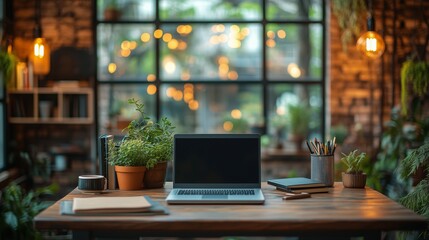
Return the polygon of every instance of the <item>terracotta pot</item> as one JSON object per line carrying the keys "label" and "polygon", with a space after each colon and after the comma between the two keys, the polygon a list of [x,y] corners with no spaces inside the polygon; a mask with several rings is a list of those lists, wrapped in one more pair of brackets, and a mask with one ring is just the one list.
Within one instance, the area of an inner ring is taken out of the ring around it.
{"label": "terracotta pot", "polygon": [[356,174],[344,173],[343,171],[342,175],[342,179],[344,187],[349,188],[364,188],[366,184],[366,180],[367,176],[365,173],[360,174]]}
{"label": "terracotta pot", "polygon": [[143,181],[146,169],[146,167],[144,166],[115,166],[115,169],[118,181],[120,191],[121,190],[139,190],[143,188]]}
{"label": "terracotta pot", "polygon": [[164,186],[166,173],[167,167],[167,162],[161,162],[156,164],[153,168],[147,169],[144,178],[144,188],[161,188]]}

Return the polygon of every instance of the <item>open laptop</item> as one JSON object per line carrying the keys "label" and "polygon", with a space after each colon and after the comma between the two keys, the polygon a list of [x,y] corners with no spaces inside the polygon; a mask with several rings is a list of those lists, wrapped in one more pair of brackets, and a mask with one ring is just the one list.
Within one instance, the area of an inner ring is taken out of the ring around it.
{"label": "open laptop", "polygon": [[174,140],[173,189],[167,197],[166,202],[170,204],[197,203],[263,204],[265,199],[261,189],[261,169],[260,136],[256,134],[175,134]]}

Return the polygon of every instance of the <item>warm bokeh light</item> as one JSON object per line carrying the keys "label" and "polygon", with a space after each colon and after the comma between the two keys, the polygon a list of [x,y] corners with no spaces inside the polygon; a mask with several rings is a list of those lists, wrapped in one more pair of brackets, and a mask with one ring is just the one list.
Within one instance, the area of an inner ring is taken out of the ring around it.
{"label": "warm bokeh light", "polygon": [[176,91],[177,90],[173,87],[168,87],[166,91],[166,93],[167,97],[171,97],[169,98],[173,97]]}
{"label": "warm bokeh light", "polygon": [[232,71],[228,72],[228,79],[233,80],[237,80],[238,78],[238,73],[235,71]]}
{"label": "warm bokeh light", "polygon": [[176,29],[177,32],[181,35],[187,35],[191,33],[192,31],[193,30],[191,25],[179,25]]}
{"label": "warm bokeh light", "polygon": [[168,74],[170,74],[174,73],[176,69],[176,65],[174,61],[174,58],[170,57],[172,56],[168,56],[164,58],[163,62],[163,66],[165,70]]}
{"label": "warm bokeh light", "polygon": [[137,47],[137,42],[135,41],[131,41],[129,45],[129,47],[132,51],[133,50]]}
{"label": "warm bokeh light", "polygon": [[154,37],[158,39],[162,37],[163,35],[163,31],[161,29],[157,29],[156,31],[155,29],[153,36],[154,34]]}
{"label": "warm bokeh light", "polygon": [[122,49],[121,51],[121,55],[122,57],[126,57],[130,56],[131,52],[131,50],[129,49]]}
{"label": "warm bokeh light", "polygon": [[150,95],[154,95],[156,93],[157,89],[157,87],[153,84],[149,84],[151,85],[148,85],[147,89],[147,93]]}
{"label": "warm bokeh light", "polygon": [[232,131],[233,127],[233,123],[229,121],[225,121],[223,125],[223,129],[228,132]]}
{"label": "warm bokeh light", "polygon": [[199,102],[196,100],[193,100],[189,101],[188,105],[190,109],[196,111],[194,110],[198,110],[199,106]]}
{"label": "warm bokeh light", "polygon": [[284,116],[286,113],[286,111],[284,107],[277,107],[276,111],[277,115]]}
{"label": "warm bokeh light", "polygon": [[168,48],[173,50],[177,48],[179,44],[177,40],[176,39],[172,39],[172,40],[168,42]]}
{"label": "warm bokeh light", "polygon": [[108,66],[108,72],[111,74],[115,73],[117,69],[117,65],[114,63],[110,63]]}
{"label": "warm bokeh light", "polygon": [[236,39],[230,39],[228,43],[228,46],[232,48],[240,48],[241,46],[241,41],[240,41]]}
{"label": "warm bokeh light", "polygon": [[299,78],[301,75],[301,70],[298,66],[298,65],[294,63],[290,63],[287,68],[287,72],[294,78]]}
{"label": "warm bokeh light", "polygon": [[217,42],[221,42],[224,43],[228,41],[228,36],[225,34],[220,34],[217,39],[219,41]]}
{"label": "warm bokeh light", "polygon": [[246,36],[250,34],[250,32],[249,28],[246,27],[242,29],[241,32],[244,36]]}
{"label": "warm bokeh light", "polygon": [[142,42],[149,42],[151,37],[149,33],[143,33],[140,38]]}
{"label": "warm bokeh light", "polygon": [[267,34],[266,32],[268,38],[270,39],[274,39],[275,38],[275,34],[274,31],[270,31],[272,30],[268,31],[267,30]]}
{"label": "warm bokeh light", "polygon": [[50,70],[50,50],[49,46],[45,40],[44,38],[36,38],[33,43],[34,44],[33,49],[32,57],[34,74],[48,74]]}
{"label": "warm bokeh light", "polygon": [[219,72],[223,74],[227,74],[227,73],[229,70],[229,66],[226,64],[220,64],[219,67]]}
{"label": "warm bokeh light", "polygon": [[124,40],[123,42],[122,40],[121,47],[122,50],[126,50],[130,49],[130,42],[126,40]]}
{"label": "warm bokeh light", "polygon": [[276,44],[275,40],[271,39],[269,39],[266,41],[266,45],[271,48],[275,47],[276,45]]}
{"label": "warm bokeh light", "polygon": [[217,36],[211,36],[209,42],[213,45],[219,44],[220,42],[219,37]]}
{"label": "warm bokeh light", "polygon": [[358,39],[356,46],[359,51],[366,56],[372,58],[377,58],[381,56],[384,52],[385,48],[385,44],[383,39],[380,35],[373,31],[369,31],[365,33]]}
{"label": "warm bokeh light", "polygon": [[180,40],[179,43],[178,48],[176,49],[181,50],[185,50],[187,47],[187,43],[184,41]]}
{"label": "warm bokeh light", "polygon": [[217,25],[212,25],[211,30],[211,31],[216,33],[220,33],[225,31],[225,26],[222,24],[215,24]]}
{"label": "warm bokeh light", "polygon": [[182,91],[178,90],[177,89],[174,93],[173,98],[175,101],[181,101],[183,97],[183,95]]}
{"label": "warm bokeh light", "polygon": [[168,42],[172,40],[172,34],[169,33],[165,33],[162,38],[164,42]]}
{"label": "warm bokeh light", "polygon": [[239,109],[235,109],[231,111],[231,117],[235,119],[240,119],[242,116],[242,114],[240,110]]}
{"label": "warm bokeh light", "polygon": [[233,24],[230,28],[231,32],[237,33],[240,32],[240,27],[239,26],[234,24],[234,26]]}
{"label": "warm bokeh light", "polygon": [[156,80],[156,76],[153,74],[148,74],[147,79],[148,82],[154,82]]}
{"label": "warm bokeh light", "polygon": [[218,62],[219,66],[221,64],[229,64],[229,61],[227,57],[225,56],[221,56],[218,58]]}
{"label": "warm bokeh light", "polygon": [[286,32],[283,30],[278,30],[277,32],[277,36],[282,39],[284,39],[286,36]]}

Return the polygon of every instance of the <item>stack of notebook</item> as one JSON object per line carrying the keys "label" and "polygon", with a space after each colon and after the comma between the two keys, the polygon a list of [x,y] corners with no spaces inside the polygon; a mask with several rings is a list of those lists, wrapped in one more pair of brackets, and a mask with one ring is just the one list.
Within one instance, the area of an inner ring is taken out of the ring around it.
{"label": "stack of notebook", "polygon": [[276,187],[277,189],[278,190],[293,193],[299,193],[303,192],[308,193],[320,193],[329,192],[329,188],[324,184],[318,181],[306,178],[300,177],[296,177],[298,178],[288,178],[276,179],[268,180],[267,183]]}

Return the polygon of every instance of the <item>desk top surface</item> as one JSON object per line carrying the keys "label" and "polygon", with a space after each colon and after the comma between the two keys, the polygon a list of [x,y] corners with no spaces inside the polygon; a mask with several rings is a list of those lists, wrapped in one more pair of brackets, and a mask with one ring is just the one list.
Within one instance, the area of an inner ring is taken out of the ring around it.
{"label": "desk top surface", "polygon": [[101,230],[122,230],[152,233],[161,231],[167,234],[194,232],[233,234],[237,233],[275,235],[287,232],[318,231],[350,231],[363,230],[367,231],[410,230],[418,230],[425,229],[427,225],[426,219],[409,210],[376,191],[369,188],[361,189],[343,188],[342,183],[336,183],[329,193],[312,194],[311,198],[292,200],[282,200],[284,193],[265,183],[262,184],[263,190],[266,200],[264,205],[167,205],[164,200],[172,188],[172,183],[166,183],[165,188],[136,191],[109,191],[102,196],[125,196],[146,195],[168,207],[170,211],[170,215],[142,216],[66,216],[59,214],[59,202],[63,200],[70,200],[76,197],[92,197],[101,195],[82,194],[76,189],[47,209],[35,217],[35,226],[39,229]]}

